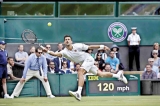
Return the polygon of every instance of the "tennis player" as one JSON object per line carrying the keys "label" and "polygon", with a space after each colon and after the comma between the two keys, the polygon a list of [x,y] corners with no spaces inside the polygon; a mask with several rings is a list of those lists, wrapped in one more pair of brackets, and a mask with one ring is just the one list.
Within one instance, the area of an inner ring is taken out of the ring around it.
{"label": "tennis player", "polygon": [[127,80],[121,71],[118,72],[120,73],[115,74],[108,72],[101,72],[94,64],[94,58],[89,54],[85,52],[84,51],[88,49],[96,49],[101,48],[106,50],[110,50],[107,46],[101,45],[86,45],[82,43],[78,43],[72,44],[72,37],[69,35],[65,35],[64,38],[64,43],[66,47],[62,51],[58,52],[49,51],[45,48],[43,48],[43,50],[51,55],[61,57],[65,57],[70,60],[76,63],[80,63],[81,64],[81,68],[78,71],[78,79],[79,77],[78,84],[78,90],[74,92],[73,91],[69,91],[69,94],[74,97],[78,100],[80,101],[81,100],[81,96],[82,88],[84,83],[84,79],[83,75],[87,73],[88,72],[90,72],[101,77],[112,77],[116,78],[121,81],[123,81],[126,85],[128,82]]}

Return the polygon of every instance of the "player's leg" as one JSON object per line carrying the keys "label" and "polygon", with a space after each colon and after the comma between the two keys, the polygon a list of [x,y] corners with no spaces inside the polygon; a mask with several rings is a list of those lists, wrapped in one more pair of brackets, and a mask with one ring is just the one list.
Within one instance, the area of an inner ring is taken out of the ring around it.
{"label": "player's leg", "polygon": [[88,72],[89,72],[90,68],[94,65],[94,61],[93,57],[89,56],[87,57],[86,58],[81,66],[81,67],[78,71],[78,90],[75,92],[69,91],[69,94],[73,96],[78,100],[80,101],[81,99],[81,93],[83,88],[84,82],[84,74]]}
{"label": "player's leg", "polygon": [[118,78],[116,79],[123,81],[126,85],[128,82],[124,75],[123,76],[123,71],[120,71],[116,74],[108,72],[103,72],[99,70],[98,69],[95,65],[93,65],[90,70],[89,72],[94,73],[92,74],[97,75],[101,77],[107,77],[110,78],[108,77]]}
{"label": "player's leg", "polygon": [[52,95],[52,93],[50,87],[49,81],[45,82],[44,79],[44,77],[42,76],[40,76],[39,71],[35,71],[35,77],[36,77],[40,80],[41,80],[42,83],[46,92],[47,96],[50,98],[54,98],[56,96]]}
{"label": "player's leg", "polygon": [[14,98],[14,96],[18,97],[19,96],[22,89],[24,85],[27,81],[33,77],[34,71],[32,71],[28,70],[25,80],[25,82],[24,83],[20,83],[20,81],[19,81],[14,89],[13,94],[12,92],[11,98]]}
{"label": "player's leg", "polygon": [[85,69],[81,68],[79,69],[77,75],[78,73],[78,90],[76,92],[70,91],[69,92],[70,95],[74,97],[78,100],[80,101],[81,99],[81,93],[83,88],[84,82],[84,76],[82,76],[86,73]]}

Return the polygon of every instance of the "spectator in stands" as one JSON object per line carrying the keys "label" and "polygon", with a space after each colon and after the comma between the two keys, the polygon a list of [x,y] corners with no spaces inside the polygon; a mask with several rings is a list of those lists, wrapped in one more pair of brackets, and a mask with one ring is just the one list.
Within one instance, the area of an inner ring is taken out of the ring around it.
{"label": "spectator in stands", "polygon": [[53,58],[55,59],[53,60],[56,65],[59,69],[62,69],[62,63],[65,61],[67,61],[67,67],[70,68],[70,61],[67,59],[63,57],[55,57],[57,58]]}
{"label": "spectator in stands", "polygon": [[67,61],[63,61],[62,66],[62,70],[61,68],[60,73],[65,74],[71,74],[72,73],[70,68],[68,68],[67,63],[68,65]]}
{"label": "spectator in stands", "polygon": [[115,52],[114,51],[110,51],[110,56],[108,57],[107,58],[105,62],[106,63],[110,64],[111,65],[112,71],[113,73],[117,73],[119,70],[119,59],[115,57]]}
{"label": "spectator in stands", "polygon": [[115,44],[111,47],[111,51],[114,51],[115,53],[115,57],[119,59],[120,63],[119,66],[119,70],[123,70],[124,69],[124,65],[121,63],[119,51],[119,47]]}
{"label": "spectator in stands", "polygon": [[20,78],[18,78],[13,75],[13,71],[12,68],[14,65],[14,59],[12,57],[8,57],[7,62],[8,60],[7,69],[7,70],[9,77],[8,79],[13,80],[20,80]]}
{"label": "spectator in stands", "polygon": [[[47,76],[47,63],[46,59],[44,55],[42,55],[43,51],[42,48],[38,47],[37,46],[36,51],[35,53],[30,55],[25,64],[25,67],[23,71],[23,75],[19,82],[17,83],[16,87],[15,87],[13,92],[11,96],[11,98],[14,98],[14,96],[18,97],[19,96],[21,91],[23,87],[26,82],[27,81],[33,77],[35,77],[39,79],[42,83],[45,89],[46,93],[49,98],[53,98],[56,96],[52,95],[52,93],[50,87],[50,86]],[[43,74],[42,72],[43,70]]]}
{"label": "spectator in stands", "polygon": [[24,64],[26,60],[28,57],[28,53],[26,52],[24,52],[24,46],[23,45],[19,45],[18,48],[19,51],[15,53],[15,57],[16,61],[22,64]]}
{"label": "spectator in stands", "polygon": [[95,56],[93,52],[93,49],[89,49],[85,51],[88,53],[94,58]]}
{"label": "spectator in stands", "polygon": [[[51,55],[47,53],[44,53],[45,58],[46,56],[47,62],[48,64],[49,62],[55,60],[53,59],[57,57]],[[50,44],[46,44],[46,48],[47,50],[51,50],[51,45]]]}
{"label": "spectator in stands", "polygon": [[104,67],[103,72],[112,72],[111,69],[112,69],[110,64],[106,63],[105,65],[105,69]]}
{"label": "spectator in stands", "polygon": [[153,71],[152,70],[151,66],[152,65],[148,64],[146,66],[146,71],[144,71],[142,75],[142,79],[157,79],[157,76],[155,72]]}
{"label": "spectator in stands", "polygon": [[4,52],[6,43],[4,41],[0,41],[0,79],[2,79],[1,82],[2,80],[2,85],[4,94],[4,98],[10,98],[10,97],[7,93],[7,87],[6,83],[7,73],[7,59],[6,52],[5,50]]}
{"label": "spectator in stands", "polygon": [[58,50],[55,52],[60,52],[63,48],[63,44],[62,43],[58,43],[57,48],[58,46]]}
{"label": "spectator in stands", "polygon": [[35,46],[31,46],[29,53],[30,56],[32,53],[35,53],[35,48],[36,50]]}
{"label": "spectator in stands", "polygon": [[59,71],[58,67],[56,67],[55,63],[52,61],[51,60],[48,66],[48,72],[53,73],[59,73]]}
{"label": "spectator in stands", "polygon": [[158,43],[154,43],[153,48],[153,49],[151,52],[151,58],[154,58],[152,54],[152,52],[153,50],[157,50],[158,52],[158,57],[160,57],[160,56],[159,44]]}
{"label": "spectator in stands", "polygon": [[95,61],[94,64],[100,71],[102,71],[99,67],[99,62],[97,61]]}
{"label": "spectator in stands", "polygon": [[100,54],[102,55],[102,59],[105,61],[107,57],[107,55],[104,49],[99,48],[97,53],[95,55],[95,60],[97,56],[97,54],[101,53]]}
{"label": "spectator in stands", "polygon": [[97,56],[95,60],[96,61],[99,63],[99,69],[102,70],[104,69],[105,63],[105,62],[102,58],[102,54],[101,53],[97,53],[97,55],[95,56]]}
{"label": "spectator in stands", "polygon": [[152,52],[153,58],[154,56],[154,60],[153,65],[154,65],[158,67],[160,70],[160,58],[158,56],[158,51],[157,50],[153,50]]}
{"label": "spectator in stands", "polygon": [[[148,64],[150,64],[153,71],[156,72],[157,77],[158,76],[159,70],[159,68],[157,66],[153,65],[154,59],[153,58],[149,58],[148,60]],[[146,68],[143,70],[146,71]]]}
{"label": "spectator in stands", "polygon": [[72,74],[77,74],[77,73],[81,66],[79,63],[77,63],[75,64],[75,68],[76,69],[72,70]]}
{"label": "spectator in stands", "polygon": [[136,29],[138,28],[134,27],[130,28],[132,29],[132,32],[129,36],[128,34],[127,42],[128,40],[129,52],[129,71],[132,71],[133,69],[133,61],[135,56],[135,59],[136,63],[137,71],[140,71],[140,58],[139,60],[140,52],[140,46],[139,48],[140,42],[141,40],[139,35],[136,33]]}

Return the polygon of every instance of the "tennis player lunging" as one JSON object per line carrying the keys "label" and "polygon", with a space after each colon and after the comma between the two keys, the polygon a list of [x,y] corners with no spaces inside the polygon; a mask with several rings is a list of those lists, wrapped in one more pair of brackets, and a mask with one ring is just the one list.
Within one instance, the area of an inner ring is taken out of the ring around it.
{"label": "tennis player lunging", "polygon": [[102,48],[106,50],[110,50],[107,46],[101,45],[86,45],[82,43],[78,43],[72,44],[72,37],[68,35],[65,35],[64,38],[64,43],[66,47],[62,51],[58,52],[49,51],[45,48],[43,48],[45,52],[49,53],[51,55],[61,57],[65,57],[70,60],[76,63],[80,63],[81,64],[81,68],[78,71],[78,79],[79,77],[78,84],[78,90],[76,92],[70,91],[69,92],[70,95],[74,97],[78,100],[80,101],[81,100],[81,96],[82,88],[84,83],[84,79],[83,75],[87,73],[88,72],[90,72],[101,77],[112,77],[117,78],[117,79],[122,81],[126,84],[128,83],[127,80],[121,71],[118,72],[120,73],[115,74],[108,72],[101,72],[94,64],[94,58],[89,54],[85,52],[84,51],[88,49],[95,49]]}

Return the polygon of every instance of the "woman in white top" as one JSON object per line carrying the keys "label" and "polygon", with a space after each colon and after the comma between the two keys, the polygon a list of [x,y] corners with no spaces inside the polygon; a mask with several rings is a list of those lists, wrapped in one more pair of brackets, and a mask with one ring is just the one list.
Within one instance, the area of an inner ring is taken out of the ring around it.
{"label": "woman in white top", "polygon": [[158,56],[158,50],[153,50],[152,53],[154,60],[153,65],[158,66],[156,67],[160,67],[160,58]]}
{"label": "woman in white top", "polygon": [[132,29],[132,33],[128,36],[127,42],[128,40],[129,50],[129,71],[132,71],[133,69],[133,61],[135,56],[135,58],[137,70],[138,71],[140,71],[140,62],[139,58],[140,54],[140,46],[139,48],[140,40],[141,40],[139,35],[136,33],[136,29],[138,28],[135,27],[130,28]]}
{"label": "woman in white top", "polygon": [[153,49],[151,52],[151,58],[153,58],[152,52],[154,50],[158,50],[158,57],[160,57],[160,52],[159,47],[159,43],[155,43],[154,42]]}

